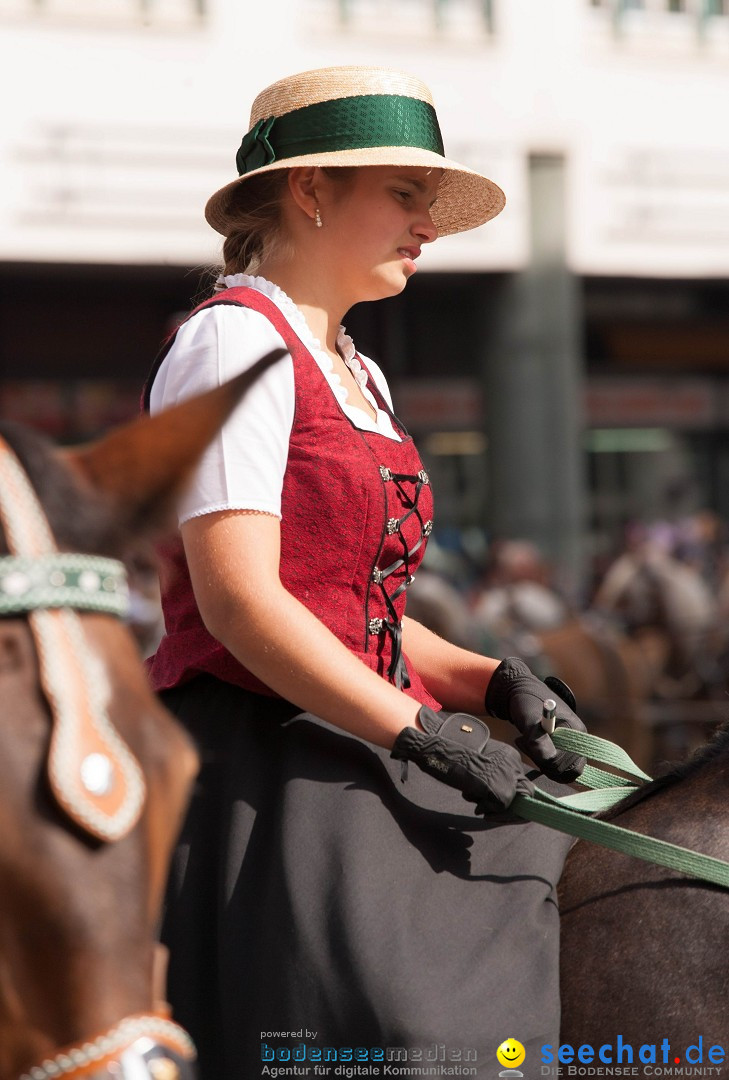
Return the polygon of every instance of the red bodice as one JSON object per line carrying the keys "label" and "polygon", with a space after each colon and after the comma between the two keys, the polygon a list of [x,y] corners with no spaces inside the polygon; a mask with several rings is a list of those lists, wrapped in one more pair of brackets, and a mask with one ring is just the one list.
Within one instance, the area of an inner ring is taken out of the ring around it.
{"label": "red bodice", "polygon": [[[295,410],[282,493],[280,577],[285,587],[320,619],[364,663],[421,702],[439,708],[400,650],[400,628],[407,585],[421,560],[432,524],[432,497],[429,481],[410,436],[393,417],[393,422],[403,441],[397,442],[382,435],[357,429],[343,412],[315,360],[272,301],[252,288],[235,287],[201,305],[236,303],[263,313],[285,341],[294,363]],[[179,543],[162,577],[162,599],[167,632],[149,666],[154,688],[172,687],[203,671],[262,694],[272,693],[207,632],[197,610],[184,557]],[[388,408],[370,377],[368,386],[382,409]]]}

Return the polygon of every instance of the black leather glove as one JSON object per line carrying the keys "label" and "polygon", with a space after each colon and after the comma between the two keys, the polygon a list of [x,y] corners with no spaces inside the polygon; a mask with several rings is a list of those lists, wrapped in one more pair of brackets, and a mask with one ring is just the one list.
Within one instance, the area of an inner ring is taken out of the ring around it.
{"label": "black leather glove", "polygon": [[485,698],[486,710],[489,714],[511,722],[522,733],[514,742],[547,776],[558,782],[569,783],[577,779],[585,767],[586,759],[575,753],[558,749],[541,725],[544,700],[551,698],[556,702],[555,726],[564,726],[583,732],[586,727],[572,709],[553,691],[533,674],[520,658],[511,657],[503,660],[490,679]]}
{"label": "black leather glove", "polygon": [[408,726],[397,736],[391,757],[405,761],[412,761],[428,774],[461,791],[465,799],[476,803],[476,812],[481,814],[502,811],[510,805],[517,793],[532,794],[533,786],[526,776],[523,764],[517,751],[511,746],[491,739],[487,725],[483,721],[464,713],[453,713],[443,717],[424,705],[417,716],[424,731]]}

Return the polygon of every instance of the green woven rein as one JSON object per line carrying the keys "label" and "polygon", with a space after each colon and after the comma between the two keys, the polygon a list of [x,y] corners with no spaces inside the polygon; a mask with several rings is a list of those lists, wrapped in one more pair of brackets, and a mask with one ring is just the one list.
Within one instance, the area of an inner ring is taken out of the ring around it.
{"label": "green woven rein", "polygon": [[46,608],[70,608],[75,610],[92,611],[124,617],[129,611],[129,593],[125,567],[120,561],[99,556],[67,553],[54,553],[31,558],[16,556],[0,556],[0,616],[8,616]]}
{"label": "green woven rein", "polygon": [[679,871],[689,876],[729,888],[729,863],[625,828],[612,823],[587,817],[587,813],[608,809],[649,782],[652,778],[642,771],[622,749],[607,740],[565,728],[556,728],[551,737],[559,748],[576,752],[590,759],[620,770],[628,776],[628,780],[590,765],[586,766],[578,783],[592,790],[557,798],[537,788],[534,796],[517,795],[510,808],[517,816],[543,824],[569,834],[634,857]]}

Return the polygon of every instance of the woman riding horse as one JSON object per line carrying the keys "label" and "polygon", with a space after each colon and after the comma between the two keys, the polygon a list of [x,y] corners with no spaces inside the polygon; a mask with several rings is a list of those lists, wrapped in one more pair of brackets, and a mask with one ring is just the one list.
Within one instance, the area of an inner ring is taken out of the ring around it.
{"label": "woman riding horse", "polygon": [[[500,213],[505,197],[495,183],[446,157],[429,89],[412,75],[376,68],[343,67],[284,78],[258,95],[237,158],[239,177],[211,196],[205,216],[224,237],[224,268],[213,295],[182,324],[157,365],[148,393],[152,412],[243,369],[265,348],[284,344],[290,356],[264,377],[206,454],[179,513],[184,550],[162,584],[167,631],[150,666],[153,683],[198,742],[204,766],[173,866],[164,936],[171,950],[171,1002],[196,1039],[205,1076],[253,1076],[267,1060],[351,1060],[352,1047],[404,1049],[418,1061],[433,1042],[484,1059],[517,1027],[525,1046],[541,1043],[558,1027],[556,883],[567,843],[532,825],[479,820],[465,812],[462,795],[482,814],[502,813],[532,783],[515,748],[493,740],[475,713],[491,712],[518,726],[521,745],[543,771],[562,783],[578,776],[581,760],[558,750],[539,725],[547,688],[521,662],[492,659],[451,646],[405,615],[405,594],[423,554],[434,516],[429,476],[393,407],[383,371],[358,352],[340,322],[352,304],[398,295],[415,273],[422,248],[440,236],[476,227]],[[579,718],[561,704],[559,721],[579,728]]]}

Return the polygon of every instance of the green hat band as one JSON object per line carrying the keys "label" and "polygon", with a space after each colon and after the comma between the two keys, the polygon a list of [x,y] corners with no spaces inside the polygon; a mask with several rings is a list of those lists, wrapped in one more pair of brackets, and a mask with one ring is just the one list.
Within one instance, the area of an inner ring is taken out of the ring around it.
{"label": "green hat band", "polygon": [[240,176],[274,162],[295,157],[382,146],[422,148],[444,156],[444,149],[435,111],[431,105],[419,99],[398,95],[363,95],[331,100],[302,107],[279,117],[272,116],[258,121],[244,137],[235,159]]}

